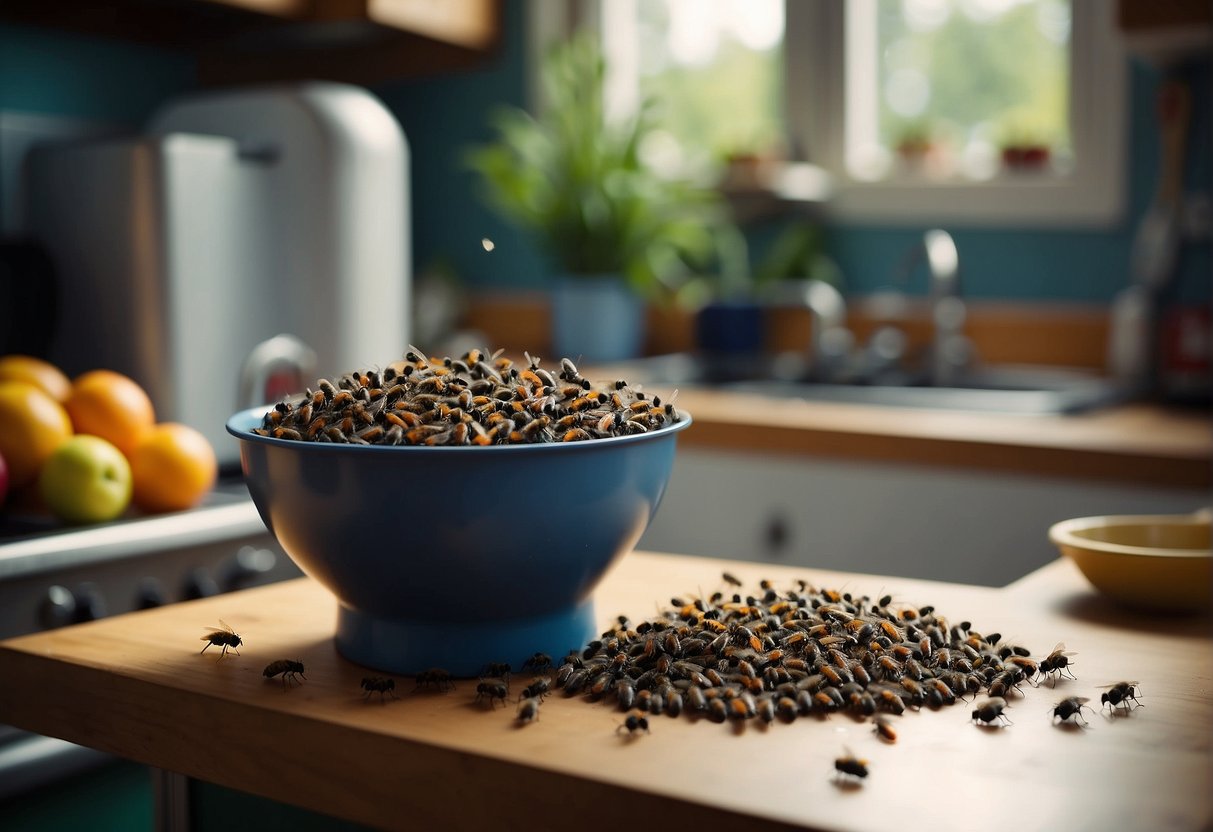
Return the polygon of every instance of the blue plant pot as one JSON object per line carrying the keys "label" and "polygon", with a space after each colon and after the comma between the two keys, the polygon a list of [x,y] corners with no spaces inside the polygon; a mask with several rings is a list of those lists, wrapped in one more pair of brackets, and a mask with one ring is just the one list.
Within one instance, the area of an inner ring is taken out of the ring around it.
{"label": "blue plant pot", "polygon": [[577,276],[558,278],[551,291],[552,311],[552,345],[558,357],[567,357],[575,361],[596,362],[610,362],[627,360],[641,356],[645,334],[645,307],[640,297],[631,290],[621,276]]}
{"label": "blue plant pot", "polygon": [[758,303],[745,301],[721,301],[706,305],[697,314],[695,324],[697,348],[704,353],[727,355],[752,355],[763,351],[765,335],[765,307]]}

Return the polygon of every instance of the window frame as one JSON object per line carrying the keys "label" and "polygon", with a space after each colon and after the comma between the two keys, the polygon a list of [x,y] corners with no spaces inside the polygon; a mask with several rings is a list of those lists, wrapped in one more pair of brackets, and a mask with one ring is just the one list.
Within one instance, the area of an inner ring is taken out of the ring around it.
{"label": "window frame", "polygon": [[1072,0],[1070,118],[1075,161],[1071,172],[1055,175],[1002,171],[987,181],[931,181],[908,173],[895,173],[880,181],[861,181],[850,175],[845,166],[845,0],[817,0],[808,3],[791,0],[786,4],[785,44],[798,43],[802,48],[785,48],[785,114],[792,145],[832,176],[833,194],[823,207],[826,216],[854,222],[919,225],[925,221],[969,226],[1070,227],[1108,227],[1122,222],[1125,210],[1126,108],[1126,55],[1115,28],[1115,4],[1093,0]]}
{"label": "window frame", "polygon": [[[1127,54],[1115,22],[1116,4],[1102,0],[1072,0],[1070,120],[1074,165],[1066,174],[1002,171],[989,180],[930,180],[902,172],[878,181],[859,181],[847,172],[844,155],[845,95],[845,0],[785,0],[784,88],[786,129],[793,156],[795,170],[808,169],[818,181],[822,172],[829,178],[829,195],[818,208],[823,218],[858,224],[912,225],[947,223],[954,226],[1044,228],[1108,228],[1122,223],[1126,212]],[[528,103],[542,108],[537,66],[541,45],[556,37],[566,37],[580,25],[602,33],[603,4],[620,0],[528,0]]]}

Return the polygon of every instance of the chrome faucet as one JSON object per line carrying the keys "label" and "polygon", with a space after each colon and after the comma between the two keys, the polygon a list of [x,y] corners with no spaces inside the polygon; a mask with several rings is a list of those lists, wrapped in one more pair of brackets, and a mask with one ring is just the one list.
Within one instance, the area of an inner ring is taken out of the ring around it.
{"label": "chrome faucet", "polygon": [[929,273],[931,313],[934,331],[930,352],[928,372],[930,383],[935,386],[954,386],[973,361],[973,346],[963,332],[967,314],[966,304],[961,297],[959,257],[956,245],[951,235],[942,229],[931,229],[924,233],[922,248]]}
{"label": "chrome faucet", "polygon": [[783,281],[774,291],[770,301],[780,305],[806,309],[810,314],[809,340],[805,380],[823,382],[834,380],[842,366],[849,360],[855,337],[847,327],[847,311],[845,299],[839,290],[829,283],[820,279]]}
{"label": "chrome faucet", "polygon": [[810,378],[815,381],[830,381],[837,369],[848,358],[855,339],[846,325],[846,302],[839,290],[829,283],[818,279],[811,279],[804,282],[801,300],[811,315],[810,340]]}

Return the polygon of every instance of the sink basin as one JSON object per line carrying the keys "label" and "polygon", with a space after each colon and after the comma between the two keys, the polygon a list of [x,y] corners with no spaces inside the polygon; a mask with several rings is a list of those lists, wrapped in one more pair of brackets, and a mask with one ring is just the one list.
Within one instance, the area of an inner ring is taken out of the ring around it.
{"label": "sink basin", "polygon": [[806,367],[801,356],[785,355],[733,363],[694,353],[680,353],[644,358],[611,368],[632,383],[654,386],[687,388],[702,387],[774,397],[898,407],[1029,414],[1073,413],[1106,406],[1126,400],[1127,395],[1110,380],[1083,370],[1021,365],[994,365],[973,369],[956,386],[938,387],[922,384],[909,377],[887,377],[878,383],[821,383],[804,380]]}

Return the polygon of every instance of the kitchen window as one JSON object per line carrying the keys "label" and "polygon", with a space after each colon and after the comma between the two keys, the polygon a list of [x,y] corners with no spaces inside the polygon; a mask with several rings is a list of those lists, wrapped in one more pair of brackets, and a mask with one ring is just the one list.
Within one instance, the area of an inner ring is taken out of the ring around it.
{"label": "kitchen window", "polygon": [[744,157],[773,151],[808,161],[829,174],[832,193],[825,209],[832,217],[859,223],[1054,226],[1107,226],[1120,220],[1123,210],[1125,139],[1125,59],[1114,28],[1115,4],[1091,0],[535,0],[536,44],[578,24],[598,29],[608,59],[610,111],[627,112],[648,93],[661,97],[668,130],[649,154],[666,165],[697,169],[726,156]]}

